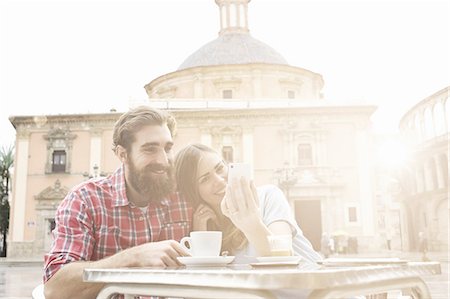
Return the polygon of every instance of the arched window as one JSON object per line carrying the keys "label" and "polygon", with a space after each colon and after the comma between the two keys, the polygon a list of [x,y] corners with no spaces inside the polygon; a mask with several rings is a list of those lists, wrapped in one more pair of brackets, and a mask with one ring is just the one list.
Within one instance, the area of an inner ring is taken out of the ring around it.
{"label": "arched window", "polygon": [[425,136],[427,139],[430,138],[434,137],[434,131],[432,114],[431,107],[427,107],[425,110],[424,115],[424,122]]}
{"label": "arched window", "polygon": [[311,144],[303,143],[302,144],[298,144],[297,149],[297,151],[298,165],[305,166],[309,166],[313,165],[313,161],[312,148]]}
{"label": "arched window", "polygon": [[430,179],[429,181],[430,185],[427,189],[428,190],[433,190],[438,189],[438,176],[437,171],[436,162],[433,157],[428,162],[429,171]]}
{"label": "arched window", "polygon": [[450,130],[450,101],[448,97],[445,101],[445,105],[444,103],[445,109],[445,115],[447,122],[447,132],[449,132]]}
{"label": "arched window", "polygon": [[68,129],[55,128],[57,129],[51,129],[48,134],[42,137],[47,140],[47,157],[45,167],[45,173],[61,172],[70,173],[71,169],[72,145],[76,135],[71,133]]}
{"label": "arched window", "polygon": [[420,142],[422,139],[423,138],[421,122],[421,115],[418,113],[416,113],[415,116],[415,120],[414,125],[415,129],[416,141]]}
{"label": "arched window", "polygon": [[433,112],[434,124],[436,136],[439,136],[445,133],[445,121],[444,108],[441,102],[437,102],[434,106]]}
{"label": "arched window", "polygon": [[231,3],[229,7],[230,12],[229,16],[230,18],[230,27],[236,27],[237,25],[237,8],[236,4],[232,3]]}
{"label": "arched window", "polygon": [[54,150],[52,156],[52,172],[65,172],[66,170],[66,151],[64,150]]}
{"label": "arched window", "polygon": [[233,91],[230,89],[224,89],[226,90],[222,90],[222,98],[225,99],[232,99],[233,97]]}
{"label": "arched window", "polygon": [[439,187],[439,188],[443,188],[448,187],[448,162],[447,155],[445,154],[441,154],[438,161],[440,162],[437,164],[439,176],[438,177],[440,182]]}
{"label": "arched window", "polygon": [[419,164],[418,164],[416,168],[416,189],[418,193],[421,193],[425,191],[424,174],[424,170],[423,165]]}
{"label": "arched window", "polygon": [[295,99],[296,95],[295,91],[293,90],[289,90],[288,89],[287,94],[288,99]]}
{"label": "arched window", "polygon": [[232,146],[223,146],[222,149],[222,156],[224,160],[228,163],[230,163],[234,161],[233,153],[234,151]]}

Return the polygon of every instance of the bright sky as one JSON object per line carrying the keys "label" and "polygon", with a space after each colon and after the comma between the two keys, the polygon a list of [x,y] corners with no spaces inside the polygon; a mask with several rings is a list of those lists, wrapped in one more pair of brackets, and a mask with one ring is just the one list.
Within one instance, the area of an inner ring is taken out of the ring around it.
{"label": "bright sky", "polygon": [[[70,113],[107,112],[113,107],[120,111],[127,111],[131,101],[145,101],[147,97],[143,86],[160,75],[174,71],[193,52],[216,37],[219,30],[219,12],[214,0],[81,0],[77,1],[61,0],[46,1],[36,0],[0,0],[0,118],[1,146],[14,143],[15,131],[7,118],[12,115],[32,115]],[[290,64],[322,74],[325,81],[324,95],[329,101],[346,100],[374,104],[379,107],[372,119],[376,132],[395,132],[402,115],[416,103],[450,84],[450,45],[450,6],[448,1],[381,0],[377,1],[361,0],[348,1],[334,0],[252,0],[249,5],[249,25],[252,36],[276,49]]]}

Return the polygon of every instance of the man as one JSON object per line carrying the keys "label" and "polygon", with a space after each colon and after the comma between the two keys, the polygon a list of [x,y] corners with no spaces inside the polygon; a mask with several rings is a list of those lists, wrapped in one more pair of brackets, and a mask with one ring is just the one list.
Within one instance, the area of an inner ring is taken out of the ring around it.
{"label": "man", "polygon": [[50,251],[45,257],[44,290],[46,299],[59,298],[94,298],[103,286],[102,284],[89,284],[81,281],[84,268],[95,268],[169,266],[178,266],[177,257],[189,255],[177,241],[190,232],[192,211],[185,201],[172,192],[174,186],[172,160],[173,132],[175,128],[175,120],[164,112],[145,107],[138,107],[122,115],[115,125],[113,135],[113,150],[123,165],[107,178],[93,179],[76,186],[61,203],[56,213],[56,227],[54,231],[55,240]]}

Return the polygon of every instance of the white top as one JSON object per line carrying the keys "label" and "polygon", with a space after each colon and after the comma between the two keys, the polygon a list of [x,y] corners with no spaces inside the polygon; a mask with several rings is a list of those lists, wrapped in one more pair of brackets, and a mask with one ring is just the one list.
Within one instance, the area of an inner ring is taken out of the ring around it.
{"label": "white top", "polygon": [[[316,262],[322,259],[322,258],[313,248],[310,242],[303,234],[294,217],[288,202],[282,191],[277,187],[273,185],[265,185],[257,188],[259,203],[259,207],[263,223],[267,226],[276,221],[285,221],[290,224],[292,230],[294,255],[302,257],[304,261]],[[250,256],[257,256],[256,250],[250,243],[245,248],[234,254],[239,257]]]}

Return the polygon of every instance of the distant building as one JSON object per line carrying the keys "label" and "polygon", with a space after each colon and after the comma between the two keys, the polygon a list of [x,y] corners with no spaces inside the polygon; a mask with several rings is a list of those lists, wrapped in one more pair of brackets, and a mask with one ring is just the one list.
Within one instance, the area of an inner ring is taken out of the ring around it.
{"label": "distant building", "polygon": [[403,242],[409,250],[418,250],[418,232],[423,232],[427,238],[430,250],[439,250],[448,251],[449,223],[449,171],[448,167],[450,120],[450,104],[449,95],[450,87],[446,87],[423,100],[410,109],[402,118],[400,124],[401,133],[405,143],[414,151],[410,162],[400,175],[400,188],[396,198],[401,202],[402,224],[406,231]]}
{"label": "distant building", "polygon": [[[205,45],[186,59],[176,71],[158,77],[145,86],[150,106],[171,111],[178,120],[178,133],[175,139],[175,151],[188,143],[199,142],[215,147],[229,161],[246,161],[253,165],[256,184],[270,183],[281,184],[288,196],[297,220],[316,248],[319,249],[322,232],[332,233],[338,231],[358,238],[359,246],[367,251],[378,248],[372,241],[375,231],[372,161],[372,138],[370,130],[370,117],[376,108],[372,106],[335,103],[325,100],[321,92],[324,83],[321,75],[305,69],[289,65],[283,57],[272,48],[249,35],[247,16],[247,0],[223,0],[215,2],[219,5],[221,26],[218,38]],[[50,246],[54,214],[57,206],[70,188],[89,177],[110,174],[119,164],[111,149],[112,127],[120,113],[112,112],[103,114],[28,116],[17,116],[9,118],[16,129],[16,164],[11,213],[8,256],[41,256]]]}

